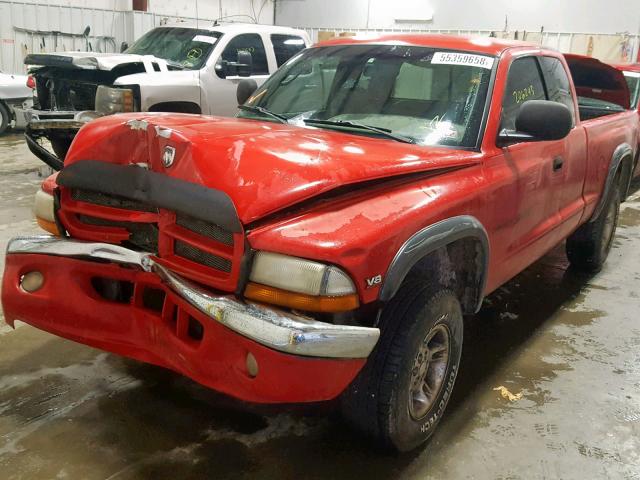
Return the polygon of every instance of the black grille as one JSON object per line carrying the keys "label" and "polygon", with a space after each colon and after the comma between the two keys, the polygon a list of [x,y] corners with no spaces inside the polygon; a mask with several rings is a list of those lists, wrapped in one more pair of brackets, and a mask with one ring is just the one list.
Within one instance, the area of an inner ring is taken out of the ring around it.
{"label": "black grille", "polygon": [[123,198],[89,190],[73,189],[71,193],[72,198],[75,200],[88,203],[122,209],[157,213],[157,208],[135,200]]}
{"label": "black grille", "polygon": [[78,111],[85,110],[95,110],[95,98],[98,84],[92,83],[77,82],[63,79],[57,81],[55,89],[55,97],[56,107],[61,110],[74,110]]}
{"label": "black grille", "polygon": [[213,224],[182,214],[178,213],[176,217],[176,224],[191,231],[213,239],[221,243],[232,246],[233,244],[233,234],[217,225]]}
{"label": "black grille", "polygon": [[213,254],[201,250],[188,244],[178,240],[175,240],[174,249],[175,254],[191,261],[202,264],[221,271],[229,273],[231,270],[231,261]]}
{"label": "black grille", "polygon": [[130,233],[129,242],[134,246],[146,251],[155,253],[158,249],[158,229],[155,224],[147,223],[130,222],[122,221],[116,221],[84,215],[78,215],[78,219],[83,223],[90,225],[100,226],[115,227],[126,229]]}

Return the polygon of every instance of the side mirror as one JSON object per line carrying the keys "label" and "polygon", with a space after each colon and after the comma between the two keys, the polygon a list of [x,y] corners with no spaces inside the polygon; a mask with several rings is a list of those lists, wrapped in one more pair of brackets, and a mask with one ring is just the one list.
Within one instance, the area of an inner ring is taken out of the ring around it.
{"label": "side mirror", "polygon": [[516,131],[504,129],[498,134],[498,143],[502,146],[520,142],[542,141],[559,140],[566,137],[572,129],[573,123],[571,112],[567,106],[557,102],[542,100],[531,100],[523,103],[517,114],[515,124]]}
{"label": "side mirror", "polygon": [[247,77],[251,76],[253,69],[253,65],[252,56],[250,52],[241,50],[237,54],[237,62],[236,66],[237,70],[237,75],[243,77]]}
{"label": "side mirror", "polygon": [[242,79],[238,84],[236,93],[238,105],[243,105],[256,90],[257,90],[258,86],[256,81],[252,79]]}
{"label": "side mirror", "polygon": [[129,47],[128,43],[126,42],[122,42],[120,48],[120,53],[122,53],[126,51]]}

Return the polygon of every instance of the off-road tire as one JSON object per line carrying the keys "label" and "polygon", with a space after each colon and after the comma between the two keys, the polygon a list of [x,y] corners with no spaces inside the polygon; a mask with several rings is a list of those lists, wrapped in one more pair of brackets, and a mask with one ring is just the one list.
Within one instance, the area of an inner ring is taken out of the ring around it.
{"label": "off-road tire", "polygon": [[[463,338],[463,317],[459,300],[452,291],[425,285],[422,280],[407,280],[383,312],[380,321],[381,337],[364,368],[340,399],[343,417],[355,428],[370,437],[383,448],[400,451],[408,451],[426,442],[432,434],[440,420],[450,397],[459,367]],[[433,330],[447,331],[449,336],[449,350],[445,368],[440,369],[443,373],[443,380],[439,388],[435,389],[428,411],[416,420],[410,411],[412,375],[420,348]]]}
{"label": "off-road tire", "polygon": [[594,273],[600,270],[604,264],[612,245],[618,220],[620,205],[620,182],[616,180],[609,193],[604,207],[596,219],[583,225],[566,240],[566,253],[572,267],[582,271]]}
{"label": "off-road tire", "polygon": [[11,115],[9,110],[6,105],[0,102],[0,134],[5,133],[11,124]]}

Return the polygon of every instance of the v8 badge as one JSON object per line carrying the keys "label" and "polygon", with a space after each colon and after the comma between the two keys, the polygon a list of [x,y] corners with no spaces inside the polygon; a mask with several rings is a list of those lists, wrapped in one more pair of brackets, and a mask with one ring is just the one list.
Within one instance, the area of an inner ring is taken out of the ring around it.
{"label": "v8 badge", "polygon": [[371,288],[378,285],[382,283],[382,276],[379,274],[377,275],[366,279],[367,287],[367,288]]}

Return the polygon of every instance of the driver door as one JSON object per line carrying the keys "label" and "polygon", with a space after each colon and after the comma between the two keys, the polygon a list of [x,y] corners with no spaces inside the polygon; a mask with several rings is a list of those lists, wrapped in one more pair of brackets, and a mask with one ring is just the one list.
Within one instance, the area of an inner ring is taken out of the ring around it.
{"label": "driver door", "polygon": [[[569,156],[573,157],[573,152],[567,151],[570,141],[565,139],[557,141],[527,142],[512,144],[501,149],[502,153],[487,162],[485,173],[488,177],[493,177],[493,183],[502,185],[490,202],[496,207],[495,216],[501,226],[493,228],[495,235],[492,243],[495,247],[494,255],[501,263],[503,276],[498,283],[503,283],[542,256],[560,241],[558,226],[562,219],[558,198],[565,189],[567,166],[559,162],[567,162]],[[521,105],[527,100],[548,100],[546,88],[538,58],[534,56],[515,57],[509,68],[502,108],[500,129],[515,130],[515,119]]]}

